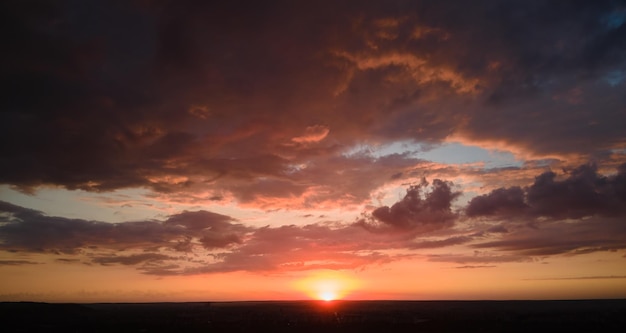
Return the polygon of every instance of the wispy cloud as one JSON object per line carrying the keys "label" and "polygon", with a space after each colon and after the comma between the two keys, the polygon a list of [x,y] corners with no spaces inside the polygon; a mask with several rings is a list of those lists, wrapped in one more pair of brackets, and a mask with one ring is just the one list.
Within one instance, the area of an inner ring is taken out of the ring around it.
{"label": "wispy cloud", "polygon": [[532,278],[524,279],[522,280],[532,281],[543,280],[547,281],[552,280],[592,280],[601,279],[599,280],[606,279],[626,279],[626,276],[620,276],[610,275],[608,276],[592,276],[570,277],[566,277],[544,278]]}
{"label": "wispy cloud", "polygon": [[0,260],[0,266],[10,266],[25,265],[40,264],[37,262],[35,262],[27,260]]}

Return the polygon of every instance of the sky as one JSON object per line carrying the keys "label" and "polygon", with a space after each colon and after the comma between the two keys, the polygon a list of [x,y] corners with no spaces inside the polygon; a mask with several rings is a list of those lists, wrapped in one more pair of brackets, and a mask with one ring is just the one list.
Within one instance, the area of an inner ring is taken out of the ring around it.
{"label": "sky", "polygon": [[3,1],[0,10],[3,46],[0,58],[0,301],[101,302],[288,300],[307,299],[575,299],[626,298],[626,2],[622,1],[165,1],[66,1]]}

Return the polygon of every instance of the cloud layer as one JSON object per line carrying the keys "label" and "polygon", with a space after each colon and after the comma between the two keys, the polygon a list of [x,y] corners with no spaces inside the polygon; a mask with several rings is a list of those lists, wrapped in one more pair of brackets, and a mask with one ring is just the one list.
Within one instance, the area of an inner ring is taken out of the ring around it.
{"label": "cloud layer", "polygon": [[31,193],[43,185],[97,191],[139,187],[184,198],[202,192],[205,200],[233,198],[245,205],[305,207],[340,201],[347,204],[364,203],[374,189],[393,181],[413,181],[410,170],[426,169],[424,162],[413,155],[376,156],[350,153],[357,145],[384,145],[402,140],[435,145],[450,138],[467,143],[507,149],[523,156],[558,158],[570,166],[592,158],[611,166],[624,162],[624,83],[626,49],[623,5],[610,1],[541,3],[488,1],[441,3],[426,1],[400,1],[297,3],[287,1],[219,3],[157,1],[93,2],[78,5],[70,2],[5,3],[2,7],[6,46],[0,61],[3,73],[0,140],[7,143],[0,150],[0,181]]}
{"label": "cloud layer", "polygon": [[[261,226],[244,225],[231,217],[207,211],[181,212],[163,220],[110,223],[47,216],[43,213],[4,202],[0,202],[0,250],[22,254],[27,259],[2,261],[3,266],[37,263],[36,256],[51,255],[68,263],[77,260],[86,264],[134,266],[146,274],[162,275],[197,274],[238,271],[269,272],[321,269],[360,269],[419,256],[431,261],[462,264],[464,268],[491,267],[499,263],[540,260],[557,255],[581,255],[594,252],[626,249],[626,225],[623,218],[625,198],[622,193],[626,182],[624,165],[612,176],[600,176],[593,165],[584,165],[561,175],[549,172],[538,175],[534,183],[522,188],[502,188],[474,198],[454,213],[451,207],[461,193],[452,190],[454,184],[436,179],[429,185],[426,181],[408,188],[405,197],[391,206],[383,206],[364,213],[356,222],[319,222],[305,225]],[[458,250],[460,246],[467,250],[458,254],[435,254],[431,250],[449,248]],[[537,200],[541,193],[549,193],[553,201]],[[585,197],[586,205],[573,205]],[[595,193],[596,200],[588,200],[590,193]]]}
{"label": "cloud layer", "polygon": [[470,201],[466,211],[468,216],[472,217],[483,216],[499,216],[507,218],[513,218],[517,216],[545,217],[555,219],[575,219],[593,216],[619,217],[626,215],[626,164],[619,167],[617,174],[610,176],[604,176],[597,173],[597,167],[593,164],[580,166],[566,173],[566,179],[559,180],[555,172],[550,171],[537,176],[533,184],[523,189],[519,187],[503,188],[496,189],[485,195],[475,197]]}

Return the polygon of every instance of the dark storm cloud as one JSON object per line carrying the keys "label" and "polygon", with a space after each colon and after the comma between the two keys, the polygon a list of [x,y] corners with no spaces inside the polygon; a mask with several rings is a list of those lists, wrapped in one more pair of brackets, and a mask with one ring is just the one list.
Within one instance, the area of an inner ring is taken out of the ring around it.
{"label": "dark storm cloud", "polygon": [[623,216],[626,212],[626,165],[619,166],[616,174],[609,176],[605,176],[598,173],[596,164],[586,164],[565,172],[566,178],[559,180],[555,172],[550,171],[537,176],[533,184],[523,189],[518,187],[496,189],[488,194],[472,198],[465,210],[469,217],[487,216],[517,217],[515,216],[546,217],[555,219],[578,218],[597,215],[602,216]]}
{"label": "dark storm cloud", "polygon": [[[594,2],[547,2],[543,3],[503,2],[488,9],[493,14],[492,19],[477,28],[487,36],[478,43],[489,45],[487,54],[493,65],[494,81],[484,108],[472,116],[468,124],[467,133],[469,137],[488,140],[499,137],[510,143],[518,142],[519,146],[536,153],[587,152],[623,144],[623,137],[617,124],[624,121],[623,105],[625,100],[617,92],[623,89],[624,83],[622,78],[611,83],[606,79],[614,72],[623,73],[626,50],[623,38],[615,38],[624,34],[623,4],[607,1]],[[607,17],[621,14],[622,19],[619,24],[607,24]],[[493,38],[484,28],[497,30],[500,37]]]}
{"label": "dark storm cloud", "polygon": [[524,201],[524,193],[522,189],[518,187],[514,187],[510,188],[503,188],[497,189],[486,195],[475,197],[471,200],[466,210],[467,216],[481,216],[490,215],[498,213],[513,214],[523,211],[527,207]]}
{"label": "dark storm cloud", "polygon": [[573,255],[579,255],[596,252],[621,250],[626,248],[626,226],[621,218],[591,218],[577,221],[561,221],[538,223],[529,227],[521,227],[496,239],[480,241],[471,245],[471,247],[483,249],[495,249],[530,256]]}
{"label": "dark storm cloud", "polygon": [[358,222],[357,224],[369,230],[397,230],[410,231],[414,230],[425,231],[435,230],[447,227],[451,225],[456,216],[451,209],[452,201],[458,197],[461,193],[452,191],[452,183],[436,179],[432,182],[432,190],[429,192],[425,192],[428,183],[424,180],[419,184],[410,187],[402,200],[397,202],[390,207],[386,206],[379,207],[373,211],[368,221],[364,220]]}
{"label": "dark storm cloud", "polygon": [[562,181],[556,180],[556,174],[551,172],[545,173],[537,177],[534,184],[529,187],[526,195],[528,203],[534,215],[562,218],[579,218],[592,215],[615,216],[623,216],[626,212],[626,165],[620,166],[617,175],[608,177],[597,174],[597,166],[592,164],[581,166],[566,173],[568,177]]}
{"label": "dark storm cloud", "polygon": [[[212,190],[250,203],[259,198],[302,198],[317,189],[334,188],[340,178],[314,166],[330,167],[357,143],[379,144],[404,139],[435,143],[451,137],[504,144],[533,153],[555,155],[565,152],[586,155],[604,153],[623,146],[625,48],[623,11],[618,2],[588,1],[531,3],[523,1],[433,2],[429,1],[275,2],[125,1],[11,2],[2,3],[4,50],[1,56],[0,141],[5,142],[0,151],[0,182],[31,191],[45,184],[90,191],[103,191],[140,186],[164,193]],[[347,186],[329,196],[322,194],[301,200],[302,205],[340,198],[360,201],[384,179],[373,183]],[[349,174],[355,162],[336,164],[336,176]],[[394,166],[406,165],[413,160],[405,155]],[[407,175],[400,166],[389,175]]]}
{"label": "dark storm cloud", "polygon": [[626,169],[624,165],[620,166],[616,173],[607,176],[600,174],[594,164],[586,164],[576,168],[564,171],[562,177],[551,171],[538,175],[530,186],[497,189],[487,194],[473,198],[466,207],[466,215],[472,218],[500,221],[500,223],[485,229],[488,234],[478,233],[474,243],[469,247],[513,252],[528,256],[578,255],[601,251],[616,251],[626,248],[626,225],[623,220],[626,210]]}
{"label": "dark storm cloud", "polygon": [[0,202],[1,215],[0,236],[0,248],[7,251],[45,252],[75,254],[85,249],[127,249],[166,248],[185,252],[192,239],[199,239],[199,243],[206,249],[223,248],[240,242],[240,237],[249,230],[245,226],[228,222],[233,220],[226,216],[204,211],[182,213],[173,215],[165,222],[149,221],[110,223],[46,216],[39,212],[12,205],[4,202]]}

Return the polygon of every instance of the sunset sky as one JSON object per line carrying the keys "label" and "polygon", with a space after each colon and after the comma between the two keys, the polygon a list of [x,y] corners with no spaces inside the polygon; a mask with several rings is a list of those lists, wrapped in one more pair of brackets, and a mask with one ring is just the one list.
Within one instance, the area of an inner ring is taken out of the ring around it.
{"label": "sunset sky", "polygon": [[2,28],[0,123],[0,301],[103,302],[324,299],[563,299],[626,298],[626,3],[622,1],[158,1],[15,1],[0,4]]}

